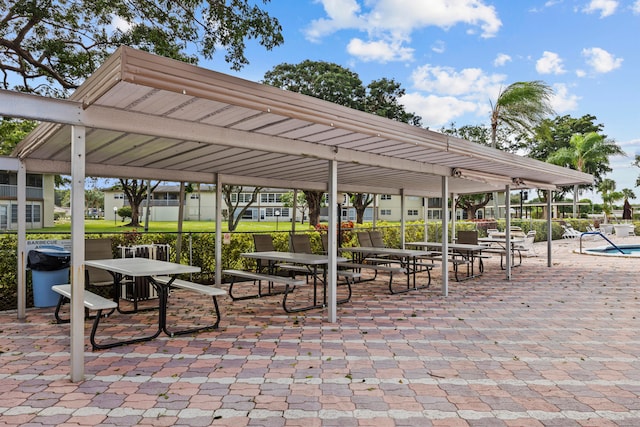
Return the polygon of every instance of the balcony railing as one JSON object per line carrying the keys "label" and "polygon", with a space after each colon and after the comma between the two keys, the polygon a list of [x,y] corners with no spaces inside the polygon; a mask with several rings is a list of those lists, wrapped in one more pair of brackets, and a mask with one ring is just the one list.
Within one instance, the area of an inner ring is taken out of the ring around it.
{"label": "balcony railing", "polygon": [[[0,198],[11,199],[17,199],[17,186],[15,185],[0,184]],[[43,199],[43,189],[39,187],[31,187],[27,186],[26,189],[26,199]]]}

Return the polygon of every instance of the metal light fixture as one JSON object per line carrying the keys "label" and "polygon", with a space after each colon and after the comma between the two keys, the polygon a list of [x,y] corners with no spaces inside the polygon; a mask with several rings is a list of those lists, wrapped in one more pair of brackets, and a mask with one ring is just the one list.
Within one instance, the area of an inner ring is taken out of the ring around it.
{"label": "metal light fixture", "polygon": [[452,177],[463,179],[499,186],[504,186],[509,184],[513,181],[510,177],[483,172],[465,169],[455,168],[452,172]]}
{"label": "metal light fixture", "polygon": [[518,178],[513,178],[512,182],[512,186],[516,188],[535,188],[545,190],[550,190],[554,191],[557,190],[557,186],[553,184],[540,182],[538,181],[533,181],[528,179]]}

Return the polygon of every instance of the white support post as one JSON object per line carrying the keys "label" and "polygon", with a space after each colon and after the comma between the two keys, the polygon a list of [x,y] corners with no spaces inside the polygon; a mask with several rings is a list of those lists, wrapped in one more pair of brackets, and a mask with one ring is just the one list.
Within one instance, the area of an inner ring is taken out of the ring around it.
{"label": "white support post", "polygon": [[512,259],[511,244],[512,246],[511,237],[511,233],[510,226],[511,228],[510,205],[510,186],[506,184],[505,189],[505,238],[506,242],[505,247],[505,261],[506,279],[511,281],[511,273]]}
{"label": "white support post", "polygon": [[[293,195],[293,199],[292,203],[293,203],[291,219],[291,232],[295,234],[297,218],[297,214],[298,204],[297,206],[298,190],[294,188]],[[304,217],[304,212],[303,215]]]}
{"label": "white support post", "polygon": [[216,180],[216,204],[215,208],[216,212],[215,225],[215,282],[219,287],[222,283],[222,207],[222,182],[221,175],[217,173]]}
{"label": "white support post", "polygon": [[373,198],[373,203],[372,228],[375,229],[376,227],[377,220],[378,214],[378,195],[374,193]]}
{"label": "white support post", "polygon": [[552,190],[547,190],[547,266],[552,268],[552,199],[553,193],[552,195]]}
{"label": "white support post", "polygon": [[428,236],[429,226],[428,228],[429,223],[428,212],[428,206],[429,198],[427,197],[423,197],[423,207],[424,235],[424,240],[425,242],[429,241]]}
{"label": "white support post", "polygon": [[337,208],[337,191],[338,183],[337,174],[338,162],[335,160],[329,160],[329,181],[328,192],[329,196],[328,223],[328,255],[327,278],[326,276],[327,285],[326,289],[327,295],[327,315],[329,323],[335,323],[337,320],[337,252],[338,248],[336,231],[340,225],[338,222]]}
{"label": "white support post", "polygon": [[457,225],[457,221],[456,200],[457,194],[452,192],[451,197],[451,238],[452,242],[455,242],[457,235],[456,231]]}
{"label": "white support post", "polygon": [[442,266],[441,264],[442,272],[442,293],[444,297],[448,296],[448,283],[449,279],[448,272],[448,223],[448,217],[449,213],[448,208],[448,176],[442,176],[442,187],[441,191],[442,195],[442,203],[441,207],[442,219]]}
{"label": "white support post", "polygon": [[405,213],[406,207],[405,200],[406,202],[405,192],[402,188],[400,193],[401,199],[401,218],[400,241],[400,247],[403,248],[405,247],[405,236],[406,228]]}
{"label": "white support post", "polygon": [[18,230],[17,267],[17,306],[18,319],[26,319],[26,259],[27,255],[26,250],[26,217],[24,214],[26,207],[26,165],[21,161],[18,168],[17,175],[17,206],[18,210],[17,223]]}
{"label": "white support post", "polygon": [[84,299],[85,263],[84,255],[85,251],[85,230],[84,226],[85,198],[84,186],[86,161],[86,143],[85,139],[86,129],[82,126],[72,126],[71,135],[71,168],[72,176],[71,199],[71,236],[72,240],[71,277],[71,298],[70,327],[71,349],[70,353],[71,365],[71,381],[78,382],[84,380],[84,350],[85,346],[84,315]]}

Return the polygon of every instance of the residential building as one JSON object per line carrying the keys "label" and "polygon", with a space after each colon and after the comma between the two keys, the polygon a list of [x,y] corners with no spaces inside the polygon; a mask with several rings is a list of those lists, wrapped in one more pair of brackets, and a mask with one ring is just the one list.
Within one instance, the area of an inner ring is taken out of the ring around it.
{"label": "residential building", "polygon": [[[54,225],[54,175],[26,174],[26,209],[25,213],[26,221],[26,225],[28,229],[51,227]],[[17,200],[17,176],[16,172],[6,171],[0,171],[0,230],[17,230],[18,211]]]}

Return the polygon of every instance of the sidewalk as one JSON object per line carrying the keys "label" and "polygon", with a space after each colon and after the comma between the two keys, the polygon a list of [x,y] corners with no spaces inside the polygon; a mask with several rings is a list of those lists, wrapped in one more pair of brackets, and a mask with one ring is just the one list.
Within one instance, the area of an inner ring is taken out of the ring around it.
{"label": "sidewalk", "polygon": [[[18,322],[15,312],[0,312],[0,425],[142,425],[315,427],[320,426],[640,426],[640,282],[638,258],[611,258],[576,254],[577,240],[554,242],[553,267],[547,268],[546,243],[537,244],[538,257],[523,259],[523,265],[514,269],[511,281],[506,281],[498,257],[487,260],[483,277],[459,283],[451,281],[447,298],[441,296],[437,271],[431,289],[389,296],[386,279],[355,285],[351,302],[338,306],[338,324],[328,324],[319,310],[285,316],[276,297],[234,302],[221,298],[223,317],[219,330],[171,339],[163,335],[150,342],[95,352],[86,351],[86,382],[69,382],[69,326],[54,324],[53,308],[29,309],[26,321]],[[179,304],[184,321],[191,322],[201,316],[197,296],[175,293],[171,305]],[[105,335],[144,325],[147,314],[113,316]],[[615,242],[640,244],[640,238],[624,238]],[[588,246],[599,246],[604,243],[589,241]]]}

